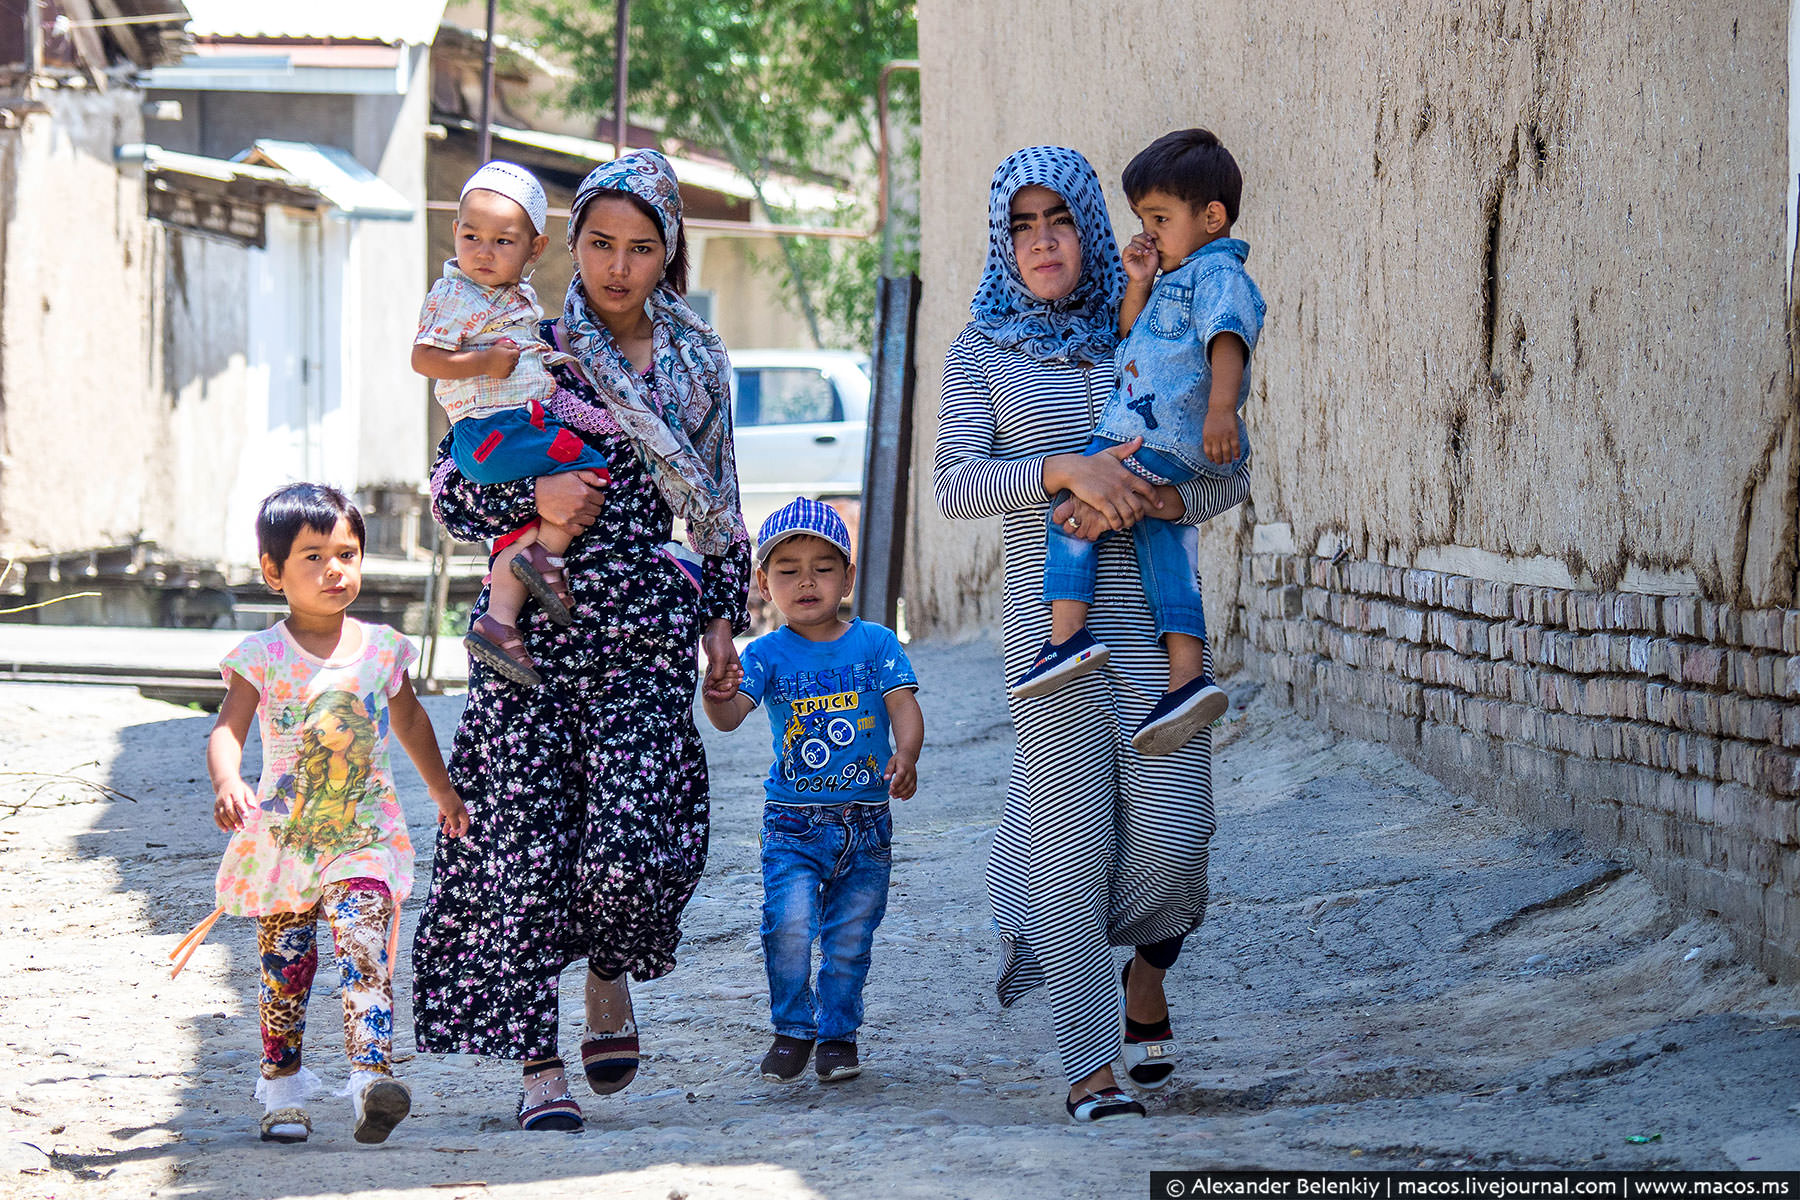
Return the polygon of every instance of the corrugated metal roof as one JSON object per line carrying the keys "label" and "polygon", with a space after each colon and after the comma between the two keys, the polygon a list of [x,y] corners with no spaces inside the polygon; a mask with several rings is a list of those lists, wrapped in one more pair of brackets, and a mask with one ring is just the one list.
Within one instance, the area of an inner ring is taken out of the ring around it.
{"label": "corrugated metal roof", "polygon": [[227,182],[247,179],[253,181],[303,189],[300,181],[280,169],[172,151],[154,145],[129,144],[118,147],[117,157],[124,162],[141,162],[148,172],[164,171]]}
{"label": "corrugated metal roof", "polygon": [[121,146],[115,154],[121,162],[140,162],[148,173],[166,172],[230,183],[245,181],[270,185],[318,197],[353,219],[410,220],[417,214],[413,205],[396,189],[370,172],[342,148],[261,138],[238,159],[226,160],[170,151],[154,145],[132,144]]}
{"label": "corrugated metal roof", "polygon": [[416,214],[415,206],[395,188],[375,175],[344,150],[337,147],[269,139],[257,139],[242,161],[281,170],[316,192],[351,218],[386,220],[411,220]]}
{"label": "corrugated metal roof", "polygon": [[188,30],[197,37],[264,38],[330,38],[430,45],[443,16],[445,0],[276,0],[184,0],[193,18]]}

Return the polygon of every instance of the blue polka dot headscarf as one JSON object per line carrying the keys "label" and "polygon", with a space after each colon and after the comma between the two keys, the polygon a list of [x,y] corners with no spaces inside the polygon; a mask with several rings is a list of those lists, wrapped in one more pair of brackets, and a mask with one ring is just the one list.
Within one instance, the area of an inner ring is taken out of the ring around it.
{"label": "blue polka dot headscarf", "polygon": [[[1079,152],[1058,146],[1033,146],[1016,151],[998,165],[990,187],[988,251],[982,278],[970,306],[974,326],[999,345],[1047,362],[1107,359],[1116,345],[1117,310],[1126,283],[1114,235],[1095,170]],[[1010,206],[1015,193],[1032,184],[1050,189],[1064,199],[1074,217],[1082,251],[1082,277],[1069,296],[1049,303],[1031,293],[1018,268],[1011,231]]]}

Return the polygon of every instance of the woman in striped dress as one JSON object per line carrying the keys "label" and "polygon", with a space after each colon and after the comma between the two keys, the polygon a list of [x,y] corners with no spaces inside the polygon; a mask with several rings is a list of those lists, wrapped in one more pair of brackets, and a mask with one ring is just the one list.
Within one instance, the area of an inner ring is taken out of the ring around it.
{"label": "woman in striped dress", "polygon": [[[1113,537],[1099,547],[1098,582],[1089,627],[1113,652],[1108,666],[1047,697],[1008,701],[1019,738],[1006,803],[988,866],[988,889],[1006,954],[996,986],[1003,1006],[1046,984],[1073,1119],[1087,1121],[1145,1114],[1142,1105],[1118,1088],[1112,1065],[1123,1049],[1128,1076],[1142,1088],[1162,1087],[1173,1074],[1175,1049],[1162,977],[1206,912],[1208,844],[1214,830],[1210,731],[1167,757],[1143,757],[1129,738],[1163,690],[1167,659],[1155,639],[1130,537]],[[1126,528],[1147,513],[1193,527],[1248,496],[1248,464],[1235,476],[1154,489],[1118,462],[1136,443],[1088,458],[1080,455],[1112,385],[1112,353],[1124,276],[1098,181],[1084,157],[1061,147],[1031,147],[1009,156],[997,169],[990,192],[988,256],[969,323],[947,351],[935,467],[936,499],[951,519],[1003,518],[1005,678],[1021,675],[1049,635],[1049,609],[1041,600],[1047,513],[1059,492],[1073,494],[1054,514],[1089,538]],[[1124,1022],[1112,948],[1135,947],[1124,969]]]}

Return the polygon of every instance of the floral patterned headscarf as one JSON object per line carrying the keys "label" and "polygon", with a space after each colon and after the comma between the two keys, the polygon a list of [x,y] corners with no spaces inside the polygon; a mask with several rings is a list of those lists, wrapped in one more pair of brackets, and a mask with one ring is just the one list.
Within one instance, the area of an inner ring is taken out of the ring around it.
{"label": "floral patterned headscarf", "polygon": [[[721,339],[666,281],[658,283],[645,304],[653,325],[653,366],[649,377],[636,372],[608,330],[590,312],[578,267],[566,293],[563,322],[568,352],[578,360],[615,421],[632,440],[671,509],[686,522],[694,549],[718,556],[748,538],[740,509],[729,405],[729,363]],[[572,252],[587,206],[606,193],[628,193],[648,203],[657,215],[665,247],[665,268],[673,258],[681,229],[682,207],[676,176],[666,158],[654,149],[639,149],[595,168],[583,181],[573,201],[568,226],[568,245]],[[565,418],[553,401],[552,413]]]}
{"label": "floral patterned headscarf", "polygon": [[[1126,280],[1098,178],[1086,158],[1070,148],[1034,145],[1014,152],[1000,163],[991,182],[989,202],[989,244],[982,278],[970,306],[974,326],[998,344],[1046,362],[1109,359],[1117,343],[1117,311]],[[1074,217],[1082,254],[1082,276],[1069,297],[1047,303],[1030,291],[1019,270],[1011,230],[1011,202],[1019,190],[1032,185],[1045,187],[1064,199]]]}

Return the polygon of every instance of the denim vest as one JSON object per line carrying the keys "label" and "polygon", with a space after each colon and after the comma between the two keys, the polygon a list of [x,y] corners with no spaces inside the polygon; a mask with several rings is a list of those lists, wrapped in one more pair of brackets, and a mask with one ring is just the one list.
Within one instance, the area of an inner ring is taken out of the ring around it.
{"label": "denim vest", "polygon": [[[1250,248],[1242,239],[1220,238],[1196,250],[1179,267],[1162,275],[1128,336],[1116,352],[1114,387],[1095,434],[1119,443],[1142,435],[1146,446],[1189,466],[1197,474],[1230,470],[1207,459],[1201,446],[1212,381],[1208,350],[1213,338],[1222,333],[1237,333],[1248,352],[1236,403],[1240,413],[1250,392],[1253,354],[1267,309],[1260,291],[1242,266]],[[1248,452],[1248,439],[1239,417],[1240,459]]]}

